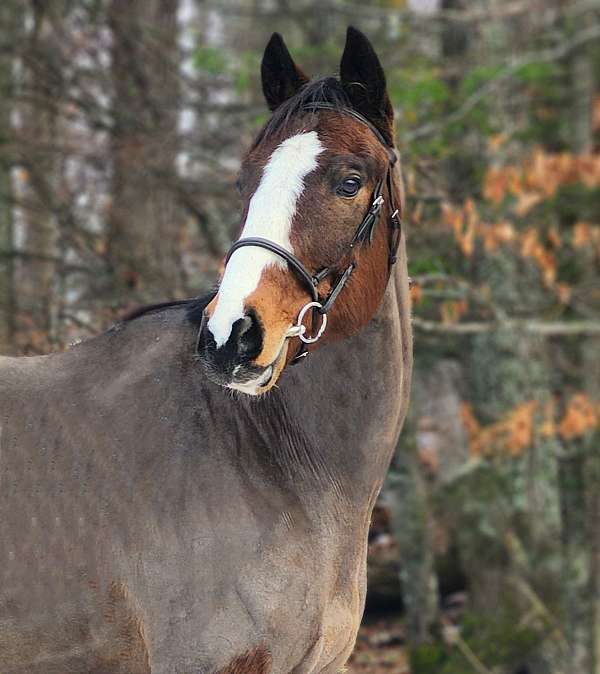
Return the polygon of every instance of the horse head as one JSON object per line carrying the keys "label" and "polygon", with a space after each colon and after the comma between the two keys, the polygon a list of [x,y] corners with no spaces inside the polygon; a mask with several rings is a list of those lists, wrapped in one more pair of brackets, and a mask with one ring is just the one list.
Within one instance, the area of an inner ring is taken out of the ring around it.
{"label": "horse head", "polygon": [[255,396],[271,389],[288,363],[300,360],[320,344],[353,335],[372,319],[383,297],[400,236],[400,219],[396,205],[401,199],[393,137],[393,111],[387,93],[384,73],[372,45],[360,31],[349,27],[338,78],[327,77],[310,80],[294,62],[280,35],[274,33],[265,50],[261,68],[263,92],[272,114],[242,161],[238,184],[243,206],[241,235],[228,254],[217,294],[206,308],[198,342],[199,355],[208,377],[217,383]]}

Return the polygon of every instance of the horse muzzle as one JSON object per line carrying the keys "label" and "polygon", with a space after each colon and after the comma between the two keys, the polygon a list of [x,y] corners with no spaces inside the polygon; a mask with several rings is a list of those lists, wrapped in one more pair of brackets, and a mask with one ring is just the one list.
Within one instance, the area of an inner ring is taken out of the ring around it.
{"label": "horse muzzle", "polygon": [[260,320],[253,311],[249,311],[245,316],[234,323],[226,343],[218,346],[207,324],[207,316],[205,315],[199,331],[197,349],[198,357],[208,379],[221,386],[240,391],[250,395],[261,395],[270,389],[277,380],[286,363],[288,340],[284,341],[275,359],[267,365],[258,364],[256,360],[262,353],[265,339],[264,330]]}

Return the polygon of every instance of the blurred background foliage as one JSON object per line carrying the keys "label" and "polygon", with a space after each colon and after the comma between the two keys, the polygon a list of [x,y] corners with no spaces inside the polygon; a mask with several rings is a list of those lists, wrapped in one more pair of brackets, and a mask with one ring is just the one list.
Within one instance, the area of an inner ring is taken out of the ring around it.
{"label": "blurred background foliage", "polygon": [[367,32],[383,62],[394,107],[407,191],[406,222],[414,312],[416,366],[412,410],[371,529],[368,617],[351,664],[352,672],[600,674],[600,92],[600,9],[597,0],[382,0],[370,3],[339,0],[238,0],[3,0],[0,6],[0,351],[10,354],[33,354],[58,349],[107,327],[122,311],[140,303],[195,295],[214,283],[222,257],[239,227],[239,206],[234,185],[240,157],[267,116],[260,89],[259,66],[262,50],[272,31],[281,31],[298,62],[312,75],[336,72],[348,23]]}

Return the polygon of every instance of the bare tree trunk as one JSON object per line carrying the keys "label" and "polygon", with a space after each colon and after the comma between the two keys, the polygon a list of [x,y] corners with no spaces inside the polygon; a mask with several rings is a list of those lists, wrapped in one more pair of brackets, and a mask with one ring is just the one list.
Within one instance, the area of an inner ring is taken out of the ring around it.
{"label": "bare tree trunk", "polygon": [[[12,201],[13,196],[10,153],[10,144],[13,139],[11,114],[12,110],[13,69],[14,65],[12,55],[3,53],[0,57],[0,353],[6,353],[12,350],[15,335],[16,305],[13,249],[14,245],[14,213]],[[14,34],[15,25],[19,22],[19,10],[15,3],[8,1],[0,6],[0,25],[7,34]]]}
{"label": "bare tree trunk", "polygon": [[177,119],[178,101],[177,12],[178,0],[134,0],[125,3],[120,0],[113,0],[109,9],[109,21],[113,36],[112,67],[114,127],[111,146],[113,167],[112,184],[112,200],[108,231],[108,254],[111,292],[115,301],[124,293],[133,294],[139,301],[178,296],[181,288],[180,242],[183,217],[178,207],[173,187],[176,176],[176,160],[178,149]]}
{"label": "bare tree trunk", "polygon": [[24,62],[24,84],[30,94],[30,102],[23,106],[23,126],[21,140],[22,163],[26,166],[27,183],[24,199],[23,217],[25,230],[25,250],[34,257],[23,259],[19,275],[20,309],[26,323],[24,327],[31,337],[25,346],[27,350],[39,351],[47,349],[47,341],[52,338],[53,321],[54,277],[54,263],[50,261],[54,256],[55,224],[52,206],[56,164],[53,153],[49,150],[56,138],[56,114],[54,106],[61,93],[55,89],[50,72],[51,55],[53,51],[53,29],[49,12],[57,10],[32,2],[32,27],[28,37],[27,58]]}
{"label": "bare tree trunk", "polygon": [[585,456],[582,447],[566,446],[558,461],[559,492],[560,496],[562,540],[562,586],[565,632],[569,648],[569,661],[564,670],[584,674],[591,672],[590,651],[590,628],[591,618],[588,598],[589,576],[589,542],[585,498]]}
{"label": "bare tree trunk", "polygon": [[[444,79],[449,90],[454,96],[457,92],[461,81],[467,71],[467,65],[466,61],[471,45],[472,39],[469,34],[469,29],[467,24],[447,18],[443,23],[441,35],[441,52],[444,65]],[[467,179],[473,169],[473,157],[470,151],[468,143],[464,143],[460,153],[456,152],[446,159],[444,171],[448,192],[452,199],[460,202],[466,197],[465,186],[473,183]],[[467,4],[466,0],[442,0],[441,9],[445,11],[453,11],[464,10]],[[450,101],[448,112],[451,112],[454,102]]]}
{"label": "bare tree trunk", "polygon": [[[592,117],[595,88],[593,66],[589,42],[573,51],[570,61],[571,108],[570,112],[572,147],[573,153],[591,153],[593,145],[593,132]],[[587,27],[582,15],[573,20],[573,26],[569,32],[575,32],[582,31]]]}
{"label": "bare tree trunk", "polygon": [[[600,433],[596,432],[589,442],[588,453],[586,461],[587,491],[588,496],[587,513],[589,540],[591,551],[589,594],[591,622],[591,650],[592,674],[600,674]],[[600,401],[600,339],[588,339],[583,347],[583,359],[587,393],[593,400]]]}
{"label": "bare tree trunk", "polygon": [[402,584],[402,595],[405,611],[405,620],[408,644],[413,647],[426,643],[431,640],[431,629],[437,617],[438,601],[432,540],[432,529],[426,484],[421,470],[416,446],[407,446],[405,435],[397,450],[394,465],[393,477],[390,477],[388,493],[392,502],[392,518],[394,531],[401,553],[400,579]]}
{"label": "bare tree trunk", "polygon": [[[569,646],[571,671],[594,674],[600,673],[600,500],[598,496],[600,488],[600,462],[596,435],[592,440],[582,440],[580,445],[567,448],[568,455],[559,460],[559,481],[563,534],[563,607],[566,621],[565,630]],[[572,53],[569,63],[571,90],[570,100],[571,148],[574,153],[591,153],[593,143],[592,106],[595,89],[592,60],[588,45],[583,45]],[[585,386],[589,395],[598,396],[598,383],[594,376],[599,374],[600,341],[593,337],[587,339],[582,346],[582,360]],[[585,29],[585,17],[581,16],[565,20],[567,34]],[[582,263],[586,268],[589,282],[597,281],[597,272],[593,255],[586,260],[584,251]]]}

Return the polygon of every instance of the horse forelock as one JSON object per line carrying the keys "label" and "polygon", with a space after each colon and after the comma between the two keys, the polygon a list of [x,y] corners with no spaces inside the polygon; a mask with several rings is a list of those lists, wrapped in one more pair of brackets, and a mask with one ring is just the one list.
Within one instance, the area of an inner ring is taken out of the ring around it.
{"label": "horse forelock", "polygon": [[327,76],[313,79],[305,85],[293,96],[279,106],[259,133],[250,149],[252,151],[273,135],[284,136],[288,134],[296,124],[299,116],[308,115],[314,116],[314,113],[308,112],[306,108],[312,104],[325,103],[331,106],[333,110],[342,111],[351,107],[350,101],[344,90],[340,81],[336,77]]}

